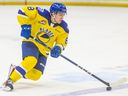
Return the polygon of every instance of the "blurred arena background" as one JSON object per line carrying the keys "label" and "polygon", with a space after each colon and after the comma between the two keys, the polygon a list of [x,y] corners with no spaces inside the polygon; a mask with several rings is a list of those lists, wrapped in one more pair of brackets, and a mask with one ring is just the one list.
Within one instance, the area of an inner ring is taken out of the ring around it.
{"label": "blurred arena background", "polygon": [[79,6],[111,6],[124,7],[128,7],[128,0],[0,0],[0,5],[49,5],[53,2],[62,2],[66,4],[66,5]]}
{"label": "blurred arena background", "polygon": [[[0,46],[1,44],[0,51],[0,76],[1,74],[0,83],[1,86],[6,79],[7,79],[8,71],[10,64],[18,65],[21,60],[21,45],[20,30],[21,30],[16,18],[18,9],[23,5],[38,5],[44,8],[48,9],[50,5],[54,2],[62,2],[67,5],[68,9],[68,14],[65,18],[69,25],[71,31],[70,34],[71,38],[69,40],[69,44],[66,49],[66,50],[63,54],[70,58],[74,61],[79,63],[83,67],[105,80],[111,83],[123,77],[128,77],[128,0],[0,0],[0,13],[1,11],[0,20]],[[128,92],[127,84],[125,88],[123,87],[115,88],[113,91],[107,92],[104,89],[103,91],[100,89],[107,87],[97,80],[93,78],[84,72],[80,70],[75,66],[74,66],[62,58],[54,59],[49,57],[48,63],[43,78],[39,81],[34,83],[29,81],[22,80],[16,84],[16,91],[9,93],[0,91],[0,96],[34,96],[38,94],[38,96],[98,96],[127,96]]]}

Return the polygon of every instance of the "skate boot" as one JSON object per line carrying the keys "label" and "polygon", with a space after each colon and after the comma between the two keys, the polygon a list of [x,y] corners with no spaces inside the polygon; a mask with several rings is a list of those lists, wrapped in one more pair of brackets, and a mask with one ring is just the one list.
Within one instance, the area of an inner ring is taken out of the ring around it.
{"label": "skate boot", "polygon": [[5,82],[4,82],[3,86],[3,90],[6,91],[12,91],[14,89],[13,86],[13,81],[10,79],[9,79]]}

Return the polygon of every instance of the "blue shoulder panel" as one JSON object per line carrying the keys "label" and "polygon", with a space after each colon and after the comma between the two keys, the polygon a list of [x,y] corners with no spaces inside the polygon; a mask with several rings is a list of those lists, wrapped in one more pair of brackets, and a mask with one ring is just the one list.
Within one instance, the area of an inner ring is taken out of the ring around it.
{"label": "blue shoulder panel", "polygon": [[59,24],[65,31],[65,32],[69,33],[68,25],[64,20]]}
{"label": "blue shoulder panel", "polygon": [[27,16],[23,11],[19,9],[18,12],[18,14]]}
{"label": "blue shoulder panel", "polygon": [[36,8],[39,14],[48,20],[49,26],[51,23],[51,17],[49,11],[45,9],[40,9],[42,8],[38,7]]}

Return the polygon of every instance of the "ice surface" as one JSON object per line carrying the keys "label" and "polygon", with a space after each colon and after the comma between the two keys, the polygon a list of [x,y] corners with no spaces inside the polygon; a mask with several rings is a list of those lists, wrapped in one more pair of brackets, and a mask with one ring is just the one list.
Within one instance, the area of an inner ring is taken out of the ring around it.
{"label": "ice surface", "polygon": [[[77,63],[81,66],[103,79],[109,82],[113,82],[123,77],[128,76],[128,17],[128,8],[118,8],[110,7],[112,8],[104,7],[68,7],[68,14],[65,18],[69,25],[70,32],[68,45],[66,49],[62,54],[66,56]],[[113,91],[107,92],[105,90],[106,86],[81,70],[67,61],[60,57],[56,59],[49,57],[46,68],[44,74],[40,80],[36,82],[22,79],[15,84],[15,90],[12,92],[5,92],[0,89],[0,96],[59,96],[115,96],[127,96],[128,92],[128,85],[125,84],[113,89]],[[23,6],[0,6],[0,13],[1,11],[0,18],[0,58],[1,56],[0,63],[0,85],[7,77],[8,71],[10,64],[18,65],[21,61],[21,45],[20,30],[20,26],[19,26],[16,18],[18,9]],[[47,9],[48,9],[48,6],[40,6]]]}

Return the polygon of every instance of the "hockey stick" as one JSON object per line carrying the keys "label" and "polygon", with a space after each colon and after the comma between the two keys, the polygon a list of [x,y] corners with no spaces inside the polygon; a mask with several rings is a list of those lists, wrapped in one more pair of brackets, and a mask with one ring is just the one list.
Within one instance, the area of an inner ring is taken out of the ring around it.
{"label": "hockey stick", "polygon": [[60,56],[67,60],[68,61],[76,66],[81,69],[85,72],[87,73],[96,79],[100,81],[106,85],[108,86],[107,89],[108,90],[112,90],[109,88],[111,88],[109,83],[101,79],[87,70],[76,63],[65,56],[61,54]]}
{"label": "hockey stick", "polygon": [[[79,68],[90,75],[104,84],[108,86],[106,89],[107,91],[108,89],[108,91],[112,89],[110,85],[111,84],[107,82],[98,77],[90,72],[79,65],[65,56],[61,54],[60,56],[71,63]],[[41,41],[37,38],[34,40],[36,41],[50,50],[51,50],[51,48],[45,44],[45,43]]]}

